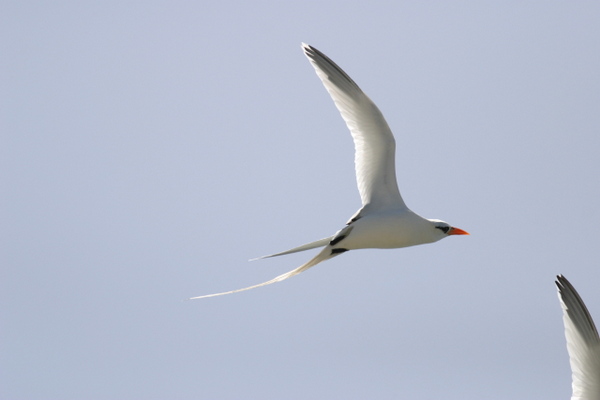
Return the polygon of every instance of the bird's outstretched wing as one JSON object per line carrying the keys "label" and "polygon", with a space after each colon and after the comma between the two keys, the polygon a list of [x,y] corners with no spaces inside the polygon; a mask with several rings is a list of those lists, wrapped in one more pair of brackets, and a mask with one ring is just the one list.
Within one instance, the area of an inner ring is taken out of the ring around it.
{"label": "bird's outstretched wing", "polygon": [[572,373],[572,400],[600,400],[600,338],[593,320],[580,296],[575,289],[564,276],[559,275],[556,282],[559,298],[563,311],[563,320],[565,327],[565,332]]}
{"label": "bird's outstretched wing", "polygon": [[380,110],[376,106],[341,68],[325,55],[314,47],[303,43],[302,48],[305,54],[315,69],[317,74],[322,81],[351,132],[355,147],[355,163],[357,183],[363,205],[371,210],[396,209],[406,208],[398,188],[395,170],[395,141],[392,133]]}

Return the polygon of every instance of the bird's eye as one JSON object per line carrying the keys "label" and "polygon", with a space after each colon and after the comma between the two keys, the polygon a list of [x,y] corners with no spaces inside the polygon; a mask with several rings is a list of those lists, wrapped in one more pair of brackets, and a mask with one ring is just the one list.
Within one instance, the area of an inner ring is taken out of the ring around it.
{"label": "bird's eye", "polygon": [[436,226],[436,228],[441,230],[446,234],[447,234],[450,228],[449,226]]}

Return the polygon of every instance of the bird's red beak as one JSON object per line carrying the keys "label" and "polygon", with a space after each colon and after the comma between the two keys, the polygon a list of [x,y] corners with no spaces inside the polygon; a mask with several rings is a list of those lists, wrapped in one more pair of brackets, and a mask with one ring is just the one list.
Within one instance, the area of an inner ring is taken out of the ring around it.
{"label": "bird's red beak", "polygon": [[470,235],[469,233],[461,229],[453,227],[451,227],[447,234],[450,235]]}

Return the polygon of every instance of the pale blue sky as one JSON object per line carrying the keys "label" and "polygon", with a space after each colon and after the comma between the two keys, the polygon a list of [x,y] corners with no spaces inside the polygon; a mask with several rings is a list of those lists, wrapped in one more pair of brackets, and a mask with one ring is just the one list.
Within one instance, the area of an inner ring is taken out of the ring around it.
{"label": "pale blue sky", "polygon": [[[570,395],[570,373],[554,276],[561,272],[575,285],[598,322],[600,318],[600,264],[598,258],[600,143],[600,4],[596,2],[344,2],[340,1],[264,2],[6,2],[0,4],[0,110],[2,195],[0,398],[13,399],[516,399],[567,399]],[[471,237],[452,237],[435,244],[395,250],[361,250],[342,255],[288,281],[236,295],[186,302],[184,298],[253,285],[294,268],[313,256],[311,252],[250,263],[246,260],[334,234],[361,205],[354,179],[352,137],[299,46],[303,41],[317,47],[345,69],[382,110],[397,138],[397,170],[401,192],[409,207],[425,217],[443,219],[472,233]]]}

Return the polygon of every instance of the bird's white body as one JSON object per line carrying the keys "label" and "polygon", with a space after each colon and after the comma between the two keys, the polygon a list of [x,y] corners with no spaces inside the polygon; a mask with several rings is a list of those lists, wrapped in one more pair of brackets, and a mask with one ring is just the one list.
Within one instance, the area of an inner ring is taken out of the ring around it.
{"label": "bird's white body", "polygon": [[[395,210],[376,212],[371,213],[355,221],[345,229],[352,228],[351,232],[340,244],[344,248],[350,250],[370,248],[377,248],[384,249],[399,248],[435,242],[443,238],[445,234],[433,226],[430,221],[421,217],[408,209]],[[402,226],[402,230],[397,228]]]}
{"label": "bird's white body", "polygon": [[558,289],[558,295],[563,311],[563,320],[565,328],[565,334],[572,373],[572,395],[571,400],[600,400],[600,337],[593,320],[580,296],[567,279],[559,275],[556,282]]}
{"label": "bird's white body", "polygon": [[395,167],[395,139],[388,125],[379,109],[345,72],[324,54],[311,46],[302,43],[303,50],[330,95],[348,127],[354,140],[355,150],[355,163],[357,183],[363,206],[350,220],[345,227],[332,236],[285,251],[259,258],[279,256],[324,246],[323,250],[312,259],[296,269],[263,283],[245,288],[216,294],[194,297],[194,299],[223,295],[247,290],[281,281],[302,272],[323,261],[349,250],[369,248],[399,248],[435,242],[449,235],[469,234],[440,220],[428,220],[413,212],[405,205],[397,185]]}

